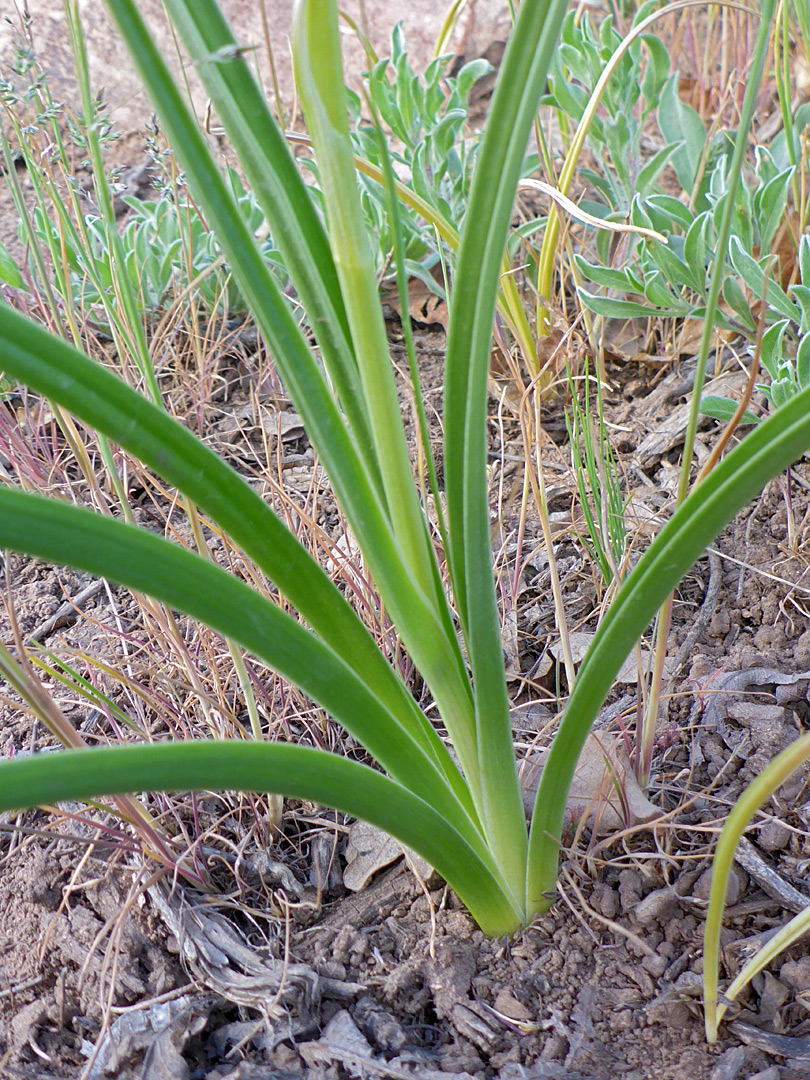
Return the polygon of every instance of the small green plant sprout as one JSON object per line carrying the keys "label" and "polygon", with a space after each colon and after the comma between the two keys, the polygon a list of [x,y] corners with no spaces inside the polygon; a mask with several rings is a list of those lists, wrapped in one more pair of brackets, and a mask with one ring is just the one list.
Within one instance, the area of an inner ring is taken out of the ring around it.
{"label": "small green plant sprout", "polygon": [[711,889],[704,933],[704,1004],[706,1035],[709,1043],[717,1042],[719,1025],[728,1009],[752,979],[788,947],[807,933],[810,928],[810,907],[800,912],[776,933],[743,967],[721,997],[719,991],[720,940],[727,887],[736,849],[745,830],[756,813],[790,776],[810,759],[810,733],[796,740],[774,759],[740,796],[726,821],[717,844],[713,862]]}
{"label": "small green plant sprout", "polygon": [[[147,316],[160,313],[194,281],[194,291],[204,311],[246,312],[248,303],[226,267],[215,238],[193,203],[184,198],[181,184],[174,193],[147,200],[130,195],[123,198],[129,212],[119,233],[125,268],[142,312]],[[107,224],[96,214],[86,214],[82,234],[75,234],[64,241],[64,251],[70,273],[67,282],[74,305],[100,324],[107,327],[104,301],[114,301],[116,282]],[[276,271],[283,288],[287,283],[286,275],[270,236],[263,229],[264,217],[251,194],[246,192],[235,170],[228,170],[227,178],[248,227],[259,236],[260,251],[267,264]],[[38,238],[50,248],[60,243],[60,223],[47,218],[42,208],[37,206],[33,219]]]}
{"label": "small green plant sprout", "polygon": [[[800,238],[798,256],[799,282],[783,290],[777,282],[766,276],[767,268],[744,253],[736,237],[732,239],[732,262],[739,270],[750,290],[757,287],[765,298],[766,317],[771,323],[762,335],[759,351],[759,364],[769,377],[769,382],[755,385],[773,409],[777,409],[802,389],[810,385],[810,287],[804,283],[810,281],[810,237],[805,235]],[[735,403],[727,399],[710,396],[701,400],[701,412],[719,419],[726,419],[734,412]],[[744,419],[748,423],[757,423],[761,417],[748,411]]]}
{"label": "small green plant sprout", "polygon": [[136,0],[107,0],[195,199],[256,320],[394,623],[452,746],[452,753],[342,592],[250,485],[163,408],[5,303],[0,306],[3,370],[114,442],[178,491],[272,582],[301,620],[217,564],[136,525],[6,485],[0,486],[0,547],[77,567],[160,600],[169,610],[183,611],[274,668],[345,728],[368,752],[368,764],[304,745],[261,739],[180,741],[44,754],[0,764],[0,810],[131,791],[195,790],[272,792],[318,802],[372,822],[421,854],[443,875],[487,934],[500,936],[525,925],[553,902],[567,795],[582,747],[619,668],[665,598],[733,514],[810,446],[810,389],[801,390],[738,444],[682,504],[623,582],[580,669],[542,776],[528,829],[515,757],[493,569],[487,479],[487,391],[493,322],[513,205],[531,129],[567,9],[564,0],[520,4],[475,165],[451,291],[444,392],[445,573],[413,473],[379,299],[372,245],[366,236],[341,68],[337,7],[334,0],[298,0],[292,40],[297,80],[323,193],[323,220],[234,37],[214,0],[166,0],[173,24],[204,83],[318,340],[316,353],[292,313],[229,184],[141,19]]}
{"label": "small green plant sprout", "polygon": [[625,521],[626,499],[623,495],[618,463],[605,425],[601,382],[596,378],[596,416],[593,409],[588,368],[586,363],[584,374],[585,389],[582,403],[577,394],[574,379],[569,370],[569,385],[571,392],[571,410],[566,419],[579,505],[583,515],[588,535],[583,540],[600,571],[606,588],[619,583],[623,575],[627,544]]}

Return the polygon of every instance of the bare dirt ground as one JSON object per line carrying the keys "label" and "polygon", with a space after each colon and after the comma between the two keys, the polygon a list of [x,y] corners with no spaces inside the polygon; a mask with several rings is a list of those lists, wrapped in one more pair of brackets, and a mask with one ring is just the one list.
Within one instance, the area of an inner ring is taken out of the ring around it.
{"label": "bare dirt ground", "polygon": [[[143,130],[153,111],[126,51],[115,30],[102,0],[79,0],[95,91],[101,91],[110,109],[111,122],[122,135]],[[294,97],[289,35],[294,0],[223,0],[221,6],[241,44],[255,53],[258,73],[271,98],[276,87],[288,107]],[[54,98],[76,109],[79,105],[63,3],[52,0],[13,0],[0,23],[0,53],[5,67],[18,38],[23,8],[29,15],[37,53],[49,73]],[[385,54],[395,22],[403,22],[415,68],[422,71],[431,59],[445,14],[445,5],[427,0],[411,0],[401,7],[381,0],[348,0],[340,8],[365,30],[372,46],[380,57]],[[486,47],[509,31],[507,0],[472,0],[450,46],[483,54]],[[140,0],[139,9],[177,74],[181,68],[171,41],[161,0]],[[355,86],[368,63],[354,35],[346,34],[345,64],[348,81]],[[206,100],[193,68],[186,71],[200,117],[205,113]],[[273,46],[274,80],[267,59],[267,36]]]}
{"label": "bare dirt ground", "polygon": [[[480,1080],[806,1080],[810,1075],[810,949],[799,942],[758,978],[714,1048],[705,1045],[699,995],[711,845],[730,805],[767,762],[807,727],[810,674],[810,576],[805,532],[810,505],[810,468],[804,460],[740,514],[679,589],[670,646],[672,665],[649,795],[660,814],[651,824],[567,836],[557,901],[551,912],[511,940],[487,941],[439,880],[419,880],[402,862],[386,863],[352,892],[344,875],[359,843],[348,820],[314,806],[287,805],[280,838],[258,827],[266,808],[249,800],[196,799],[177,818],[212,886],[204,893],[168,879],[103,812],[76,805],[6,817],[0,833],[0,1079],[5,1080],[226,1080],[471,1077]],[[289,497],[333,537],[341,522],[305,437],[248,331],[236,330],[195,388],[188,373],[176,385],[176,409],[238,468],[251,476],[268,448]],[[559,669],[549,658],[558,638],[549,597],[549,571],[537,520],[529,516],[517,589],[511,589],[524,454],[518,423],[493,399],[490,439],[496,556],[506,564],[504,640],[515,703],[515,742],[520,754],[545,741],[557,708]],[[137,685],[147,664],[169,664],[163,655],[148,653],[142,613],[128,596],[113,589],[90,590],[88,579],[13,556],[3,574],[21,632],[79,667],[84,654],[105,657]],[[726,977],[733,976],[758,942],[810,902],[810,772],[805,768],[783,787],[757,818],[735,866],[723,939]],[[653,523],[667,512],[684,429],[676,420],[690,389],[691,361],[669,365],[611,364],[606,407],[637,521]],[[555,481],[549,493],[569,622],[583,635],[596,627],[600,593],[591,562],[583,556],[561,403],[547,406],[544,455]],[[25,458],[44,487],[61,449],[54,427],[37,402],[15,397],[1,406],[0,449],[4,464]],[[0,750],[7,755],[51,749],[54,741],[8,697],[0,703]],[[284,700],[287,735],[346,749],[334,727],[273,686],[274,703]],[[110,720],[46,677],[65,712],[90,743],[111,738]],[[418,342],[429,408],[439,403],[443,333],[422,327]],[[630,675],[599,719],[603,733],[633,729],[637,689]],[[133,481],[132,498],[141,522],[154,527],[160,499]],[[101,689],[123,703],[122,682],[99,675]],[[698,450],[711,443],[717,428],[706,421]],[[0,619],[4,641],[13,638],[8,612]],[[269,411],[280,438],[267,440]],[[168,813],[168,803],[154,798],[149,808]]]}

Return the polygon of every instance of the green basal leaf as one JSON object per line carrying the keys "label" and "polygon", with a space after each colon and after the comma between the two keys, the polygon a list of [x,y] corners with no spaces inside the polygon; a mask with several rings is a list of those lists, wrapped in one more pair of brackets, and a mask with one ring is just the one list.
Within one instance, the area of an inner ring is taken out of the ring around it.
{"label": "green basal leaf", "polygon": [[[252,652],[300,688],[343,724],[391,774],[446,813],[472,841],[479,835],[464,807],[463,786],[452,776],[455,771],[422,724],[414,723],[404,703],[394,711],[388,707],[387,676],[361,675],[350,658],[342,657],[275,604],[213,563],[140,528],[62,502],[24,493],[9,487],[0,487],[0,547],[36,556],[49,562],[65,564],[144,592],[193,617]],[[333,596],[324,617],[340,616],[340,606]]]}
{"label": "green basal leaf", "polygon": [[785,170],[768,182],[762,190],[757,192],[754,199],[754,213],[759,226],[760,251],[769,251],[776,231],[784,216],[790,186],[796,169],[792,167]]}
{"label": "green basal leaf", "polygon": [[[4,304],[0,304],[0,339],[3,343],[3,364],[8,375],[54,401],[98,431],[103,432],[178,489],[223,529],[229,536],[276,584],[325,641],[384,695],[392,711],[410,719],[441,758],[446,753],[434,730],[379,652],[375,642],[349,604],[321,568],[244,479],[177,422],[105,369]],[[375,502],[370,498],[366,509],[370,515]]]}
{"label": "green basal leaf", "polygon": [[543,770],[532,819],[527,907],[548,907],[553,891],[567,795],[579,756],[593,722],[625,658],[671,590],[720,531],[745,504],[757,496],[764,486],[810,448],[810,388],[799,393],[754,429],[692,492],[657,536],[625,582],[598,629],[581,668]]}
{"label": "green basal leaf", "polygon": [[598,314],[611,318],[625,319],[639,317],[648,318],[672,316],[685,316],[689,310],[687,306],[675,308],[661,309],[632,301],[596,296],[579,287],[576,294],[588,309]]}
{"label": "green basal leaf", "polygon": [[[736,413],[738,403],[730,399],[713,395],[704,395],[700,402],[700,414],[725,422],[730,422]],[[746,409],[739,423],[744,425],[760,423],[760,417]]]}
{"label": "green basal leaf", "polygon": [[[800,325],[805,329],[810,329],[810,285],[794,285],[790,290],[790,298],[800,306],[802,312]],[[806,280],[810,281],[810,277]]]}
{"label": "green basal leaf", "polygon": [[17,264],[8,251],[4,244],[0,240],[0,280],[15,288],[25,289],[26,286]]}
{"label": "green basal leaf", "polygon": [[[168,0],[168,9],[189,50],[264,215],[321,347],[324,363],[357,438],[357,448],[375,482],[379,465],[370,457],[371,442],[344,303],[328,238],[295,162],[247,63],[217,5],[209,0]],[[248,286],[251,278],[265,285],[255,269],[248,268],[244,237],[239,235],[230,209],[232,201],[222,202],[218,170],[140,18],[133,0],[106,0],[130,46],[143,81],[155,100],[165,129],[192,182],[236,278],[259,321],[272,323],[261,331],[283,362],[290,350],[287,342],[273,339],[291,334],[279,307],[287,305],[283,298],[270,300],[266,287],[260,300]],[[317,435],[306,412],[299,408],[314,442]],[[283,371],[289,393],[296,394],[295,380]],[[310,392],[304,391],[295,405],[306,405]]]}
{"label": "green basal leaf", "polygon": [[639,293],[643,292],[643,282],[634,275],[630,267],[619,270],[588,262],[581,256],[577,254],[574,257],[576,264],[583,276],[603,287],[617,289],[624,292]]}
{"label": "green basal leaf", "polygon": [[756,330],[756,324],[751,313],[751,305],[735,277],[729,275],[723,283],[722,291],[725,301],[733,310],[750,334],[754,334]]}
{"label": "green basal leaf", "polygon": [[[738,236],[732,236],[729,245],[729,255],[734,268],[751,291],[755,300],[766,296],[765,272],[762,266],[744,248]],[[798,324],[801,317],[800,311],[770,275],[767,286],[767,306],[777,311],[786,318]],[[770,260],[766,257],[763,261],[767,264]]]}
{"label": "green basal leaf", "polygon": [[705,291],[706,283],[706,270],[708,259],[708,250],[706,240],[706,234],[710,219],[707,212],[695,218],[687,231],[684,243],[684,258],[695,281],[700,282],[698,290],[702,295]]}
{"label": "green basal leaf", "polygon": [[642,193],[646,192],[655,182],[662,171],[670,161],[680,143],[670,143],[653,155],[645,164],[639,172],[636,181],[637,190]]}
{"label": "green basal leaf", "polygon": [[490,858],[474,849],[440,812],[406,788],[366,766],[324,751],[289,744],[205,740],[191,743],[159,744],[39,754],[0,764],[0,808],[4,810],[87,797],[88,789],[97,795],[115,794],[123,790],[150,791],[248,791],[260,794],[271,792],[320,803],[373,823],[425,857],[464,898],[473,916],[485,932],[495,936],[513,931],[519,918],[500,888]]}
{"label": "green basal leaf", "polygon": [[673,153],[672,162],[681,185],[687,195],[691,195],[695,182],[698,168],[702,159],[706,135],[706,129],[698,113],[690,106],[681,100],[678,92],[679,74],[675,73],[666,83],[660,95],[657,113],[658,124],[666,143],[681,143],[681,148]]}
{"label": "green basal leaf", "polygon": [[781,365],[784,353],[784,341],[785,333],[789,324],[787,320],[782,320],[769,327],[762,336],[760,351],[760,365],[765,369],[774,381],[779,378],[779,369]]}
{"label": "green basal leaf", "polygon": [[393,541],[386,560],[381,562],[373,545],[358,531],[358,539],[405,645],[431,691],[451,739],[475,801],[481,814],[480,771],[475,728],[473,695],[412,470],[369,241],[362,216],[344,91],[337,10],[332,0],[299,0],[295,8],[292,37],[297,85],[317,159],[329,233],[356,354],[359,381],[381,477],[385,510]]}
{"label": "green basal leaf", "polygon": [[796,361],[796,373],[799,386],[804,389],[810,386],[810,331],[801,338],[797,348]]}
{"label": "green basal leaf", "polygon": [[507,881],[525,896],[526,829],[513,749],[498,608],[493,576],[487,469],[487,406],[492,328],[503,258],[518,182],[539,100],[545,88],[567,6],[566,0],[539,0],[521,5],[506,51],[475,169],[456,269],[447,344],[444,404],[444,455],[450,570],[456,603],[471,666],[475,698],[476,741],[481,782],[481,815],[487,839]]}

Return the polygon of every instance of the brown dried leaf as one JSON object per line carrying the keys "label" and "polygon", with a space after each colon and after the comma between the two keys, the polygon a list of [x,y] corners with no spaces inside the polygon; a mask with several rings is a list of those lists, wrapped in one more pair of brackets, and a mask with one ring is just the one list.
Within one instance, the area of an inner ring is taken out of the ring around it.
{"label": "brown dried leaf", "polygon": [[[650,821],[661,815],[661,811],[647,799],[637,782],[621,740],[608,736],[591,733],[586,741],[576,769],[567,802],[567,809],[572,824],[584,821],[595,834],[601,835]],[[544,755],[537,755],[523,762],[521,782],[526,813],[532,813],[544,762]]]}
{"label": "brown dried leaf", "polygon": [[419,878],[424,881],[432,877],[434,871],[428,862],[375,826],[363,821],[357,821],[351,826],[346,851],[346,866],[343,877],[345,887],[354,892],[364,889],[375,874],[396,861],[404,854],[409,864]]}
{"label": "brown dried leaf", "polygon": [[[408,284],[408,313],[413,322],[421,328],[442,328],[446,333],[449,317],[447,302],[430,289],[424,281],[418,278],[410,278]],[[394,287],[386,291],[382,297],[383,303],[401,318],[402,314],[399,299],[398,290]]]}
{"label": "brown dried leaf", "polygon": [[[584,658],[595,634],[590,632],[583,632],[577,631],[569,635],[572,657],[575,664],[579,664]],[[616,678],[616,682],[621,685],[637,684],[638,680],[638,666],[635,653],[632,653],[622,666]],[[562,662],[563,658],[561,643],[556,643],[549,646],[549,651],[558,662]],[[664,668],[665,677],[670,677],[673,672],[671,658],[666,658]],[[649,650],[642,650],[641,657],[645,670],[650,662]]]}

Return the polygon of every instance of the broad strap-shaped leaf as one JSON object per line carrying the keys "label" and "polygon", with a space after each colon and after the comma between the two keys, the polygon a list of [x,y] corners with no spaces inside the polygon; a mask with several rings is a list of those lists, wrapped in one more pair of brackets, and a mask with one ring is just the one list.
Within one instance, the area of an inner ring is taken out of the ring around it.
{"label": "broad strap-shaped leaf", "polygon": [[[97,430],[104,433],[178,489],[215,522],[267,574],[325,642],[378,693],[390,712],[411,728],[464,798],[464,785],[443,744],[402,683],[385,660],[367,629],[328,576],[244,479],[185,428],[101,366],[8,307],[0,303],[0,338],[5,373],[59,404]],[[58,550],[52,560],[59,561]]]}
{"label": "broad strap-shaped leaf", "polygon": [[344,301],[355,346],[360,381],[382,478],[387,508],[402,555],[415,580],[434,601],[438,612],[446,613],[446,601],[435,571],[435,559],[414,479],[380,301],[375,268],[362,210],[349,125],[341,57],[337,7],[334,0],[296,0],[293,17],[292,40],[296,83],[318,163],[318,173],[338,277],[343,289]]}
{"label": "broad strap-shaped leaf", "polygon": [[265,218],[321,348],[323,359],[367,465],[376,473],[379,467],[370,453],[373,447],[346,312],[329,240],[296,163],[232,31],[217,4],[202,0],[168,0],[167,9],[198,71]]}
{"label": "broad strap-shaped leaf", "polygon": [[490,858],[470,844],[434,806],[371,768],[324,751],[287,744],[204,740],[198,742],[110,748],[36,755],[0,763],[0,812],[40,804],[132,791],[175,791],[179,790],[272,792],[329,806],[373,823],[427,859],[463,898],[482,930],[493,936],[513,932],[521,922],[520,913],[511,907],[500,886]]}
{"label": "broad strap-shaped leaf", "polygon": [[[379,485],[377,471],[367,464],[367,455],[359,445],[360,436],[349,428],[335,401],[325,375],[307,343],[259,250],[206,144],[196,120],[187,107],[132,0],[106,0],[128,46],[190,185],[246,298],[311,441],[327,471],[336,496],[352,528],[388,610],[416,664],[431,689],[445,723],[453,725],[457,751],[464,762],[471,763],[476,754],[464,744],[472,744],[472,697],[461,653],[447,614],[441,610],[432,574],[419,576],[409,563],[403,537],[398,535]],[[238,59],[229,46],[202,65],[236,63]],[[203,9],[211,8],[214,0],[198,0]]]}
{"label": "broad strap-shaped leaf", "polygon": [[465,219],[452,296],[447,348],[444,405],[444,457],[450,549],[448,553],[455,596],[472,667],[476,704],[476,733],[482,792],[481,816],[497,861],[514,883],[525,881],[526,829],[517,780],[492,565],[491,529],[486,464],[487,387],[493,321],[501,264],[526,147],[567,6],[566,0],[532,0],[521,5],[505,54],[474,173],[470,201]]}
{"label": "broad strap-shaped leaf", "polygon": [[663,528],[625,582],[598,629],[581,668],[544,767],[533,815],[530,840],[527,910],[547,910],[553,892],[566,799],[578,758],[592,725],[620,667],[661,604],[691,566],[734,515],[772,479],[810,448],[810,388],[800,393],[755,429],[697,487]]}
{"label": "broad strap-shaped leaf", "polygon": [[389,774],[429,801],[470,837],[482,842],[458,796],[419,731],[392,714],[376,694],[374,682],[366,682],[343,658],[270,600],[260,595],[245,583],[209,561],[141,528],[59,501],[0,486],[0,547],[34,555],[47,561],[66,564],[144,592],[202,622],[252,652],[301,689],[356,737]]}

